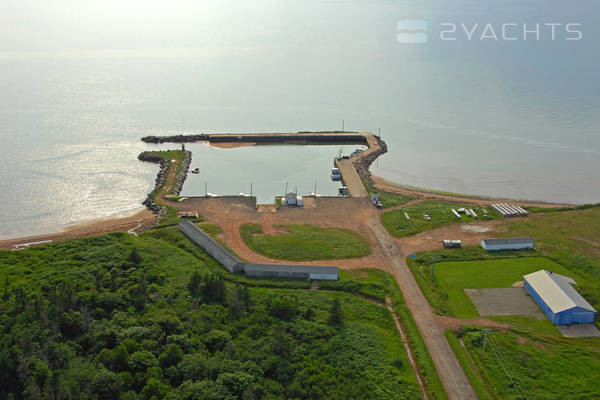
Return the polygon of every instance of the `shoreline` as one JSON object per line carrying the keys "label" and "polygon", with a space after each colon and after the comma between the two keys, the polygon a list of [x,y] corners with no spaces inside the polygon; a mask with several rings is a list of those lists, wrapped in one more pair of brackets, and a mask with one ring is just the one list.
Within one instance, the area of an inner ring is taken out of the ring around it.
{"label": "shoreline", "polygon": [[[369,167],[376,158],[387,151],[387,147],[383,141],[369,132],[300,132],[295,134],[281,134],[273,133],[261,134],[265,142],[270,143],[281,140],[286,141],[309,138],[309,141],[323,142],[324,137],[330,138],[355,140],[359,135],[368,147],[359,158],[350,162],[358,174],[369,181],[375,189],[391,193],[409,195],[421,200],[432,199],[483,205],[488,205],[495,202],[509,202],[522,206],[533,206],[545,208],[558,207],[573,207],[577,205],[571,204],[501,198],[479,195],[468,195],[452,193],[437,190],[414,187],[388,181],[371,173]],[[63,226],[47,229],[51,232],[31,232],[31,234],[24,232],[0,236],[0,250],[9,250],[20,244],[50,241],[54,242],[115,232],[125,232],[136,229],[147,230],[155,224],[157,215],[149,209],[141,208],[110,216],[93,219]],[[195,142],[206,141],[208,145],[226,149],[261,144],[260,134],[253,137],[247,134],[214,134],[209,136],[209,140],[195,136],[177,136],[173,141],[171,137],[151,137],[161,143],[184,143],[188,140]],[[141,157],[142,161],[155,161]],[[158,177],[162,174],[159,170]]]}
{"label": "shoreline", "polygon": [[147,229],[154,221],[156,217],[153,213],[144,208],[128,212],[100,218],[93,219],[50,229],[56,230],[52,233],[45,233],[41,234],[33,233],[31,234],[15,233],[20,236],[0,239],[0,250],[12,250],[17,245],[39,242],[53,241],[51,243],[73,239],[100,235],[115,232],[126,232],[133,229],[140,230]]}
{"label": "shoreline", "polygon": [[[53,242],[99,235],[114,232],[126,232],[141,223],[141,230],[153,224],[156,217],[153,213],[145,208],[140,209],[105,217],[93,219],[53,228],[48,228],[54,232],[38,234],[16,233],[17,236],[5,237],[0,235],[0,250],[10,250],[17,244],[48,240],[52,240]],[[546,208],[559,207],[571,207],[575,205],[537,201],[532,201],[490,197],[486,196],[454,194],[444,193],[426,189],[412,187],[390,182],[378,176],[371,174],[375,189],[382,190],[393,193],[410,195],[422,199],[434,199],[477,204],[488,204],[500,201],[507,201],[523,206],[537,206]]]}
{"label": "shoreline", "polygon": [[508,202],[523,206],[534,206],[546,208],[559,207],[576,207],[584,204],[555,203],[550,201],[538,200],[516,199],[512,198],[488,196],[484,195],[455,193],[434,189],[411,186],[389,181],[377,175],[371,174],[374,186],[374,188],[380,190],[391,193],[411,195],[416,197],[425,199],[429,198],[442,199],[446,199],[450,201],[459,201],[468,202],[476,204],[488,204],[500,202]]}

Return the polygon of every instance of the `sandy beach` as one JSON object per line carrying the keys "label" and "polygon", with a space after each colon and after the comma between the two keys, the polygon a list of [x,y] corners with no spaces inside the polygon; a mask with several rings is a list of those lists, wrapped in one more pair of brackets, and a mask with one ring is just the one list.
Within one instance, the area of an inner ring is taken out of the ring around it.
{"label": "sandy beach", "polygon": [[145,209],[128,216],[109,217],[105,218],[88,221],[63,227],[57,232],[48,234],[27,236],[2,240],[0,240],[0,250],[11,250],[20,245],[40,242],[47,243],[47,241],[58,242],[78,238],[100,235],[115,232],[126,232],[133,229],[136,231],[142,231],[148,228],[152,224],[155,219],[154,214]]}

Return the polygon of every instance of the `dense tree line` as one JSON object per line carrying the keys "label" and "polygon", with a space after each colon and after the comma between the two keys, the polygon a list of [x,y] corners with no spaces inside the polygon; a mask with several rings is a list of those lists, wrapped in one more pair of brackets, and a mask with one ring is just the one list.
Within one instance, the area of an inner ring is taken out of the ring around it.
{"label": "dense tree line", "polygon": [[[117,234],[17,252],[0,252],[0,270],[5,276],[1,290],[0,317],[0,399],[96,399],[100,400],[201,399],[254,399],[389,398],[380,389],[378,393],[367,375],[369,370],[357,365],[347,347],[340,303],[334,300],[320,310],[297,301],[291,291],[261,292],[256,296],[246,285],[227,283],[220,272],[202,268],[202,264],[193,258],[186,274],[170,273],[179,260],[170,254],[178,249],[165,247],[164,253],[156,254],[132,246],[131,241],[144,243],[144,239],[131,239]],[[390,388],[396,388],[398,398],[412,398],[414,387],[395,380]],[[382,366],[391,377],[395,374],[394,364]],[[167,254],[168,258],[160,268],[154,265]]]}

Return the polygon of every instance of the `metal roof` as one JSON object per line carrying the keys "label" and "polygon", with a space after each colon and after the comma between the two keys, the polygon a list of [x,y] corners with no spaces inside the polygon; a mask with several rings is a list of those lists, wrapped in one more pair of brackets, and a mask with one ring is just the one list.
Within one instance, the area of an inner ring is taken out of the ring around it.
{"label": "metal roof", "polygon": [[294,265],[283,265],[261,264],[246,264],[244,270],[249,271],[290,272],[307,273],[336,274],[338,273],[338,267],[326,266],[316,266]]}
{"label": "metal roof", "polygon": [[525,243],[533,245],[534,241],[533,238],[529,237],[518,237],[516,238],[509,238],[487,239],[483,239],[482,241],[486,243],[486,245],[492,245],[497,244],[495,245],[512,244],[518,244]]}
{"label": "metal roof", "polygon": [[533,273],[523,276],[528,283],[543,300],[554,313],[558,313],[572,308],[577,307],[596,312],[596,311],[573,287],[575,281],[569,278],[556,273],[546,271],[542,269]]}

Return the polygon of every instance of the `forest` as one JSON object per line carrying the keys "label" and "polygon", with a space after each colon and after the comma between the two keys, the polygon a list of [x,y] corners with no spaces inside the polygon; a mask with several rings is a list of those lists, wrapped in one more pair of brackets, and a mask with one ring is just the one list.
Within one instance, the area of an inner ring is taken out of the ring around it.
{"label": "forest", "polygon": [[[385,307],[343,291],[343,283],[335,290],[308,290],[307,281],[255,280],[227,273],[221,266],[194,246],[173,228],[165,228],[136,237],[124,234],[114,234],[34,247],[26,250],[0,253],[0,399],[100,399],[105,400],[166,399],[416,399],[421,395],[390,313]],[[380,285],[369,283],[370,291],[384,290]]]}

